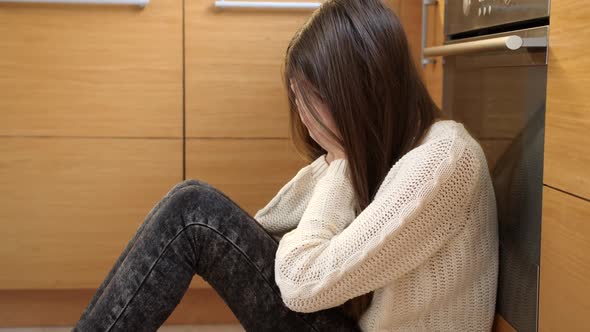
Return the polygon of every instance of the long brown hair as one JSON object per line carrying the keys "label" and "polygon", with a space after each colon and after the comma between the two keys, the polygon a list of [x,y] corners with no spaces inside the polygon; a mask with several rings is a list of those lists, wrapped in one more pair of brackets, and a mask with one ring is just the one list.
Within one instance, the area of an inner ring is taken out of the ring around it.
{"label": "long brown hair", "polygon": [[[349,166],[349,173],[356,197],[355,211],[357,215],[369,205],[389,170],[403,155],[416,146],[427,130],[440,114],[421,79],[411,55],[406,35],[397,15],[380,0],[328,0],[317,9],[295,35],[287,48],[284,72],[284,80],[288,93],[290,113],[290,135],[296,149],[310,161],[319,157],[327,152],[311,138],[306,127],[300,119],[293,91],[289,88],[291,79],[295,80],[304,105],[318,122],[320,118],[314,108],[314,98],[319,98],[328,107],[341,134],[342,140],[325,126],[321,126],[343,147]],[[342,310],[357,321],[370,304],[374,291],[344,302]]]}

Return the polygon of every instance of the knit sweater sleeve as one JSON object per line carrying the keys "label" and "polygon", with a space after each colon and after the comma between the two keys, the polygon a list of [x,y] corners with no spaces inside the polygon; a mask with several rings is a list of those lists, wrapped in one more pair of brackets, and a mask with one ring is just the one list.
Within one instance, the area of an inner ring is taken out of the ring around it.
{"label": "knit sweater sleeve", "polygon": [[353,186],[347,173],[348,163],[343,158],[330,163],[325,175],[319,182],[297,228],[285,234],[278,246],[275,261],[275,278],[285,305],[293,311],[302,312],[313,312],[341,305],[348,300],[383,287],[417,267],[434,255],[457,232],[464,227],[465,221],[459,218],[477,178],[478,161],[463,143],[449,139],[420,147],[400,160],[400,164],[392,178],[386,178],[385,187],[380,187],[375,199],[355,218],[353,210]]}
{"label": "knit sweater sleeve", "polygon": [[299,222],[310,199],[314,188],[317,182],[326,172],[328,166],[324,154],[308,165],[302,168],[289,182],[285,184],[266,206],[261,209],[255,214],[254,219],[277,240],[280,240],[283,234],[295,228]]}

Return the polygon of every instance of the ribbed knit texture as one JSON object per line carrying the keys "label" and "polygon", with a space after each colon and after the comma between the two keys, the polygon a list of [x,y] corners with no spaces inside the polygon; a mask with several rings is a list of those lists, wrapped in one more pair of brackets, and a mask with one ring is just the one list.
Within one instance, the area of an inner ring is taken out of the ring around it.
{"label": "ribbed knit texture", "polygon": [[363,331],[490,331],[495,311],[498,265],[498,240],[496,203],[485,156],[480,146],[458,122],[448,120],[434,123],[419,146],[407,153],[391,168],[370,205],[356,217],[354,213],[354,194],[348,171],[348,162],[343,159],[334,160],[328,166],[323,155],[299,171],[254,218],[279,241],[275,262],[275,278],[286,306],[295,311],[308,313],[341,305],[348,300],[374,290],[372,304],[358,322]]}

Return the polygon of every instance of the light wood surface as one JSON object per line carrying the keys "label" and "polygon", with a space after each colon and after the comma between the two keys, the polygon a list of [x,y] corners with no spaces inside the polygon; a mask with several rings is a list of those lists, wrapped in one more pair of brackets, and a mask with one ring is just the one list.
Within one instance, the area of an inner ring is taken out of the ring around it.
{"label": "light wood surface", "polygon": [[204,0],[186,1],[186,137],[288,137],[287,124],[288,109],[286,91],[282,82],[282,66],[288,42],[312,11],[246,10],[219,10],[212,7],[214,1]]}
{"label": "light wood surface", "polygon": [[182,137],[182,66],[183,56],[182,33],[182,0],[153,0],[143,10],[133,6],[106,6],[35,4],[0,4],[0,135],[82,136]]}
{"label": "light wood surface", "polygon": [[187,163],[186,167],[187,177],[203,180],[224,192],[247,212],[252,215],[262,208],[274,197],[281,187],[296,175],[297,171],[307,164],[295,153],[288,140],[278,139],[262,139],[258,140],[248,139],[190,139],[186,141],[187,155]]}
{"label": "light wood surface", "polygon": [[[421,63],[422,44],[422,6],[421,1],[401,1],[390,1],[389,4],[395,10],[401,20],[410,45],[414,61],[432,97],[439,107],[442,107],[442,80],[443,70],[441,57],[436,58],[436,63],[423,67]],[[444,1],[438,1],[437,5],[428,6],[427,46],[434,46],[443,45],[444,41]]]}
{"label": "light wood surface", "polygon": [[517,332],[515,328],[510,325],[501,315],[497,314],[495,316],[493,329],[491,330],[494,332]]}
{"label": "light wood surface", "polygon": [[[444,44],[444,13],[445,1],[438,1],[437,4],[428,7],[427,47],[436,46],[440,46]],[[425,82],[432,97],[439,107],[442,107],[443,68],[442,57],[435,57],[435,64],[429,64],[422,68],[423,77]]]}
{"label": "light wood surface", "polygon": [[[74,290],[26,290],[0,291],[0,327],[35,326],[73,326],[78,320],[94,294],[94,290],[86,289],[78,289]],[[212,289],[203,289],[197,290],[189,289],[177,307],[164,324],[238,324],[239,322],[220,296]]]}
{"label": "light wood surface", "polygon": [[422,26],[421,22],[422,18],[422,5],[421,1],[404,0],[400,0],[399,3],[398,15],[401,20],[409,42],[416,66],[421,69],[420,63],[421,55],[421,36]]}
{"label": "light wood surface", "polygon": [[384,0],[384,3],[392,9],[395,13],[399,15],[400,3],[403,0]]}
{"label": "light wood surface", "polygon": [[[310,14],[309,11],[219,10],[213,9],[210,1],[199,0],[186,2],[186,127],[187,137],[288,137],[286,96],[282,81],[282,66],[287,45],[296,31]],[[385,1],[401,18],[411,43],[413,53],[418,62],[420,52],[421,6],[410,1],[389,0]]]}
{"label": "light wood surface", "polygon": [[541,244],[539,331],[543,332],[564,331],[590,331],[590,322],[588,315],[590,308],[590,254],[590,202],[547,187],[543,191],[544,199]]}
{"label": "light wood surface", "polygon": [[107,139],[37,138],[0,138],[0,230],[2,244],[0,248],[0,289],[53,289],[96,288],[104,278],[112,265],[149,211],[174,185],[182,180],[182,141],[178,139]]}
{"label": "light wood surface", "polygon": [[573,0],[552,1],[551,6],[550,49],[549,54],[548,77],[544,182],[549,185],[582,197],[590,199],[590,143],[590,94],[587,90],[590,86],[590,59],[586,55],[586,41],[590,40],[590,25],[587,20],[590,15],[590,8],[586,2]]}

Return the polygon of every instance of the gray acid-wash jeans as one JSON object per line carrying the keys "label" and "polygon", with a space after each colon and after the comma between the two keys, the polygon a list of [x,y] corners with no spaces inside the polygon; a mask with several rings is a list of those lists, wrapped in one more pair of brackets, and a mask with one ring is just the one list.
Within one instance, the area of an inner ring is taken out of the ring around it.
{"label": "gray acid-wash jeans", "polygon": [[191,179],[175,185],[150,211],[96,292],[72,331],[156,331],[166,320],[184,296],[195,273],[205,279],[225,302],[237,318],[246,331],[298,331],[361,331],[357,323],[343,313],[341,306],[310,313],[295,312],[286,307],[282,301],[279,289],[274,280],[274,261],[278,243],[257,221],[223,193],[205,182]]}

